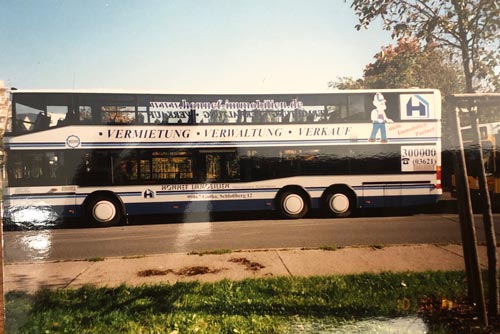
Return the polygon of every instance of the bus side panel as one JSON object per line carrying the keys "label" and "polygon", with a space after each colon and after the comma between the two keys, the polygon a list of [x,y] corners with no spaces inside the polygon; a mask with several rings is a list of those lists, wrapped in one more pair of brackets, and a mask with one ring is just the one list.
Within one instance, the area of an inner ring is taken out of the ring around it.
{"label": "bus side panel", "polygon": [[273,206],[267,205],[270,201],[261,199],[259,200],[235,200],[213,201],[183,202],[159,203],[129,203],[125,204],[126,211],[130,215],[169,214],[182,213],[182,214],[189,213],[236,211],[268,210],[272,210]]}
{"label": "bus side panel", "polygon": [[434,191],[434,185],[430,184],[420,184],[381,184],[373,185],[364,184],[362,188],[362,195],[359,199],[360,207],[365,208],[388,207],[404,207],[431,204],[436,204],[440,197],[440,192]]}
{"label": "bus side panel", "polygon": [[4,195],[4,218],[7,224],[23,224],[27,223],[38,226],[49,225],[61,219],[78,217],[79,213],[79,209],[75,204],[75,197],[74,193],[67,194],[59,192],[43,192],[35,193],[36,189],[33,189],[31,194],[16,195],[16,188],[11,188],[11,192]]}

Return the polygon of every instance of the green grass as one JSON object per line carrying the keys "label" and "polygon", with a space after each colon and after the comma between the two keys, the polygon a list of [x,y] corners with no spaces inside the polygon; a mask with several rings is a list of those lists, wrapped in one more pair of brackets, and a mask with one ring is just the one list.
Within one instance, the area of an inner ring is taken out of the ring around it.
{"label": "green grass", "polygon": [[6,295],[6,333],[79,333],[113,333],[148,334],[165,333],[169,334],[192,333],[287,333],[290,325],[298,316],[302,319],[318,319],[322,321],[337,322],[375,317],[392,317],[418,313],[423,299],[439,300],[443,298],[457,301],[465,295],[464,274],[460,272],[392,273],[321,277],[252,279],[237,282],[226,280],[214,283],[187,282],[170,285],[146,285],[138,287],[121,286],[116,288],[103,288],[85,287],[78,289],[42,290],[33,295],[20,292],[11,292]]}

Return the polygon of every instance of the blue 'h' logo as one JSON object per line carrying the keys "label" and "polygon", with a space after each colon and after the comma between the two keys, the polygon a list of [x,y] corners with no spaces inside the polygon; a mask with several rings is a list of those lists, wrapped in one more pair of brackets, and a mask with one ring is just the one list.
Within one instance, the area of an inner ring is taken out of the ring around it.
{"label": "blue 'h' logo", "polygon": [[[413,97],[409,98],[407,103],[406,106],[406,111],[407,117],[418,118],[428,118],[429,116],[429,103],[423,98],[419,95],[414,95]],[[416,99],[417,104],[414,104],[414,96]]]}
{"label": "blue 'h' logo", "polygon": [[153,191],[149,189],[148,188],[145,192],[144,190],[144,198],[154,198],[154,191]]}

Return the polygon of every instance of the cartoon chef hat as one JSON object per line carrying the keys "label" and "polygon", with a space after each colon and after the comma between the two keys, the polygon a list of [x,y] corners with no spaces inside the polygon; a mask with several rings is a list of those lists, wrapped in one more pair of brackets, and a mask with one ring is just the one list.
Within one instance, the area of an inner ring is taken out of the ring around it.
{"label": "cartoon chef hat", "polygon": [[374,101],[373,101],[374,103],[377,102],[379,103],[386,102],[385,98],[382,93],[376,93],[374,97]]}

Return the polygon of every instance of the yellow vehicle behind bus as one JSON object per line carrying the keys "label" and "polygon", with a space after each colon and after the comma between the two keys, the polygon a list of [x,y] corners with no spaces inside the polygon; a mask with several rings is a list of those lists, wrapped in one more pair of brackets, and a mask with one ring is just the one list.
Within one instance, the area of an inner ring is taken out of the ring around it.
{"label": "yellow vehicle behind bus", "polygon": [[[483,160],[483,164],[486,174],[488,187],[492,204],[495,208],[500,208],[500,122],[494,122],[492,123],[484,123],[479,125],[479,133],[482,146]],[[472,131],[472,127],[468,126],[462,128],[463,143],[466,156],[466,160],[468,179],[472,200],[475,207],[479,207],[481,200],[478,178],[479,173],[477,161],[477,153],[473,150]],[[453,194],[455,194],[455,179],[453,175],[452,179],[453,184]]]}

